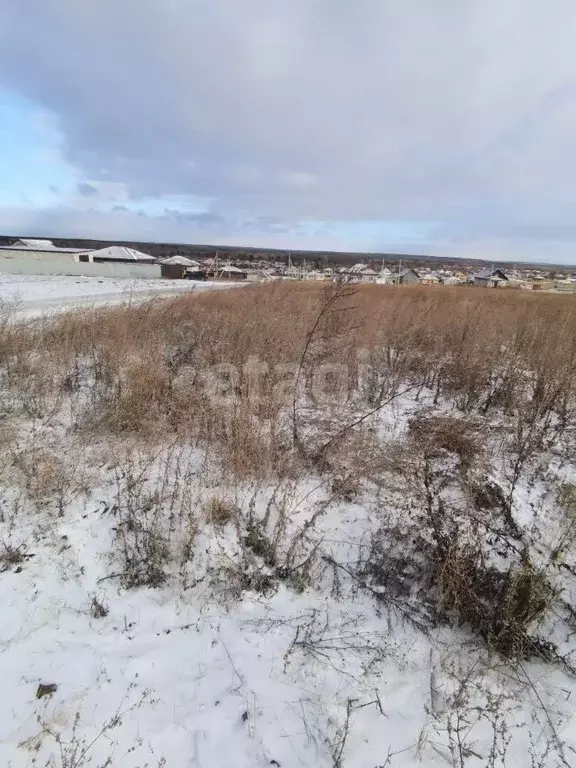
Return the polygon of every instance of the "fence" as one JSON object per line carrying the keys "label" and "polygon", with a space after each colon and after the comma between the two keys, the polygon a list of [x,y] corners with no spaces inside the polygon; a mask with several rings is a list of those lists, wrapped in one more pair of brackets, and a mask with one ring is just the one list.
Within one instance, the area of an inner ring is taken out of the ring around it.
{"label": "fence", "polygon": [[33,255],[21,254],[10,256],[0,254],[0,273],[23,275],[57,275],[154,279],[162,278],[160,266],[148,264],[107,262],[95,263],[76,262],[64,256],[38,257]]}

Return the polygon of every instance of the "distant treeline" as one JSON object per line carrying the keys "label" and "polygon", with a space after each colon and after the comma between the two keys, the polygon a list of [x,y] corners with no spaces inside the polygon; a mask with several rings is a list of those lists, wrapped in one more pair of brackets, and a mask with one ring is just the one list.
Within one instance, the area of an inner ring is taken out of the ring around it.
{"label": "distant treeline", "polygon": [[[221,258],[244,262],[248,264],[262,261],[287,263],[290,258],[293,264],[299,266],[305,261],[309,267],[322,268],[328,266],[350,266],[355,263],[373,261],[376,268],[383,265],[391,268],[397,268],[400,261],[406,266],[417,268],[436,268],[440,266],[454,270],[469,267],[478,268],[491,265],[504,267],[511,265],[506,262],[494,262],[417,254],[412,255],[389,253],[335,252],[321,251],[300,251],[230,246],[203,245],[107,240],[98,240],[71,238],[50,238],[55,246],[86,249],[97,249],[114,245],[122,245],[143,251],[157,258],[166,258],[177,254],[198,260],[215,257],[217,253]],[[35,235],[23,234],[18,236],[0,236],[0,246],[6,246],[23,237],[39,237]]]}

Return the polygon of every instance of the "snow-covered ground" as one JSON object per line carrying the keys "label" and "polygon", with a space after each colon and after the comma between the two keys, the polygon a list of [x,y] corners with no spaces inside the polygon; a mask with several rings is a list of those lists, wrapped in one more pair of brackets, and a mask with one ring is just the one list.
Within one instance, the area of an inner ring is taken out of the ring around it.
{"label": "snow-covered ground", "polygon": [[[1,577],[0,592],[3,607],[1,664],[3,695],[0,706],[0,764],[17,768],[29,766],[35,754],[43,761],[58,753],[57,737],[71,743],[74,720],[78,717],[77,738],[93,744],[88,754],[94,766],[109,765],[135,768],[165,766],[197,766],[201,768],[262,768],[281,765],[331,768],[342,744],[342,766],[383,766],[390,751],[411,750],[392,765],[417,765],[414,741],[428,720],[430,662],[428,645],[413,633],[392,632],[386,618],[375,616],[372,605],[359,601],[338,604],[313,593],[299,596],[284,588],[270,598],[247,596],[235,604],[209,599],[204,590],[121,590],[117,579],[97,581],[108,576],[106,550],[113,521],[102,515],[101,499],[94,497],[60,525],[53,542],[35,543],[30,551],[35,555],[18,573],[13,569]],[[91,594],[98,594],[110,612],[96,619],[91,614]],[[39,683],[58,685],[52,696],[35,699]],[[122,721],[98,737],[120,709]],[[344,741],[348,702],[353,702],[349,730]],[[429,765],[444,763],[426,748]],[[311,632],[307,649],[305,631]]]}
{"label": "snow-covered ground", "polygon": [[169,296],[194,291],[229,287],[234,284],[218,282],[202,282],[179,280],[162,280],[53,276],[19,276],[0,273],[0,300],[14,305],[19,312],[27,316],[32,316],[48,311],[55,311],[77,307],[99,305],[110,305],[145,299],[155,296]]}
{"label": "snow-covered ground", "polygon": [[[0,469],[0,767],[27,768],[404,768],[415,766],[470,768],[576,766],[576,688],[573,599],[576,588],[574,511],[559,515],[558,488],[576,504],[576,469],[570,451],[538,455],[517,480],[511,514],[522,535],[509,531],[496,506],[483,499],[474,518],[463,489],[481,491],[483,479],[506,488],[507,458],[496,422],[458,465],[458,452],[473,435],[474,421],[451,447],[422,454],[433,432],[409,432],[414,420],[461,415],[434,401],[434,392],[406,390],[371,420],[369,432],[381,441],[378,459],[352,489],[308,463],[298,476],[241,480],[224,467],[216,449],[188,442],[149,444],[144,439],[82,428],[91,400],[83,401],[84,389],[107,382],[101,371],[95,384],[79,360],[72,376],[55,375],[54,403],[29,368],[15,369],[20,392],[8,380],[2,401]],[[454,524],[467,543],[476,537],[500,565],[516,555],[520,575],[523,559],[544,568],[554,590],[553,610],[531,628],[542,641],[543,655],[505,661],[479,633],[448,620],[426,575],[426,515],[432,509],[439,527]],[[218,286],[77,278],[5,278],[0,278],[0,296],[28,312]],[[545,641],[554,641],[555,656],[545,657]],[[227,513],[215,519],[215,499]]]}
{"label": "snow-covered ground", "polygon": [[[354,502],[332,501],[328,483],[314,476],[270,486],[247,483],[226,487],[216,466],[199,450],[185,447],[138,458],[107,442],[81,446],[54,433],[51,444],[64,458],[35,457],[25,491],[16,487],[13,465],[2,464],[1,540],[5,547],[0,572],[0,666],[3,694],[0,700],[0,764],[16,768],[158,767],[251,768],[270,766],[318,768],[406,768],[412,766],[571,766],[576,755],[575,680],[558,666],[533,660],[513,667],[483,651],[467,632],[417,625],[403,614],[403,601],[381,602],[347,575],[381,518],[383,498],[364,491]],[[215,496],[232,499],[242,513],[262,520],[270,506],[284,511],[287,519],[286,544],[300,531],[316,530],[318,571],[302,589],[289,579],[255,589],[245,579],[268,572],[239,534],[246,518],[214,524],[206,513],[206,502]],[[126,587],[125,530],[130,557],[146,555],[131,548],[138,537],[124,515],[133,507],[142,535],[159,523],[174,565],[166,582],[157,587]],[[51,498],[33,495],[47,459],[73,466],[74,477]],[[46,440],[54,427],[37,423],[20,441],[16,455],[29,456],[39,428]],[[521,496],[527,512],[541,501],[540,489],[523,486]],[[315,529],[305,527],[320,508]],[[399,412],[388,420],[402,422],[406,415]],[[344,571],[326,564],[344,563]]]}

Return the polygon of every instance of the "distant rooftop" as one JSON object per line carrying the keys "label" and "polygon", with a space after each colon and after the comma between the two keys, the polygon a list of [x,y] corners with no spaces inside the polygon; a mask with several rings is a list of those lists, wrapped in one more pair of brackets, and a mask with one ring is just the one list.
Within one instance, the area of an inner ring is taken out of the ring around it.
{"label": "distant rooftop", "polygon": [[46,250],[55,248],[55,247],[52,241],[47,239],[39,239],[23,238],[15,241],[12,245],[19,246],[34,249]]}
{"label": "distant rooftop", "polygon": [[129,260],[137,262],[151,262],[155,261],[154,257],[124,246],[109,246],[111,247],[90,251],[82,251],[97,259],[116,261],[127,261]]}
{"label": "distant rooftop", "polygon": [[484,268],[473,274],[473,278],[480,279],[495,279],[506,280],[508,279],[504,272],[500,269],[488,268]]}
{"label": "distant rooftop", "polygon": [[160,260],[158,263],[162,265],[173,265],[193,267],[200,267],[200,262],[196,261],[180,255],[176,255]]}
{"label": "distant rooftop", "polygon": [[[10,245],[0,245],[0,251],[16,251],[24,253],[29,252],[41,252],[57,254],[60,253],[80,253],[85,251],[85,249],[55,246],[51,241],[25,239],[27,240],[18,240],[14,243]],[[24,241],[28,244],[23,245]]]}

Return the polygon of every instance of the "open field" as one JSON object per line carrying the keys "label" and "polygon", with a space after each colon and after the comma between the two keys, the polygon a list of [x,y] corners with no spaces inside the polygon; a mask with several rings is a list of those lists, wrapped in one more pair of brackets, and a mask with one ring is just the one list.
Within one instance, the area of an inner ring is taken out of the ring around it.
{"label": "open field", "polygon": [[0,765],[44,768],[317,766],[321,768],[557,766],[576,765],[576,303],[572,297],[477,289],[272,283],[42,316],[30,323],[6,303],[0,311],[0,434],[4,445],[0,458],[0,665],[4,694],[0,703]]}

